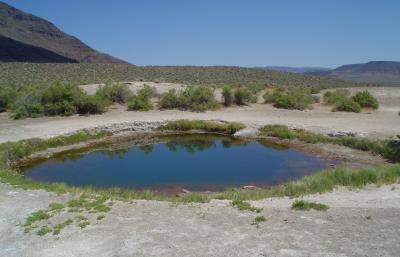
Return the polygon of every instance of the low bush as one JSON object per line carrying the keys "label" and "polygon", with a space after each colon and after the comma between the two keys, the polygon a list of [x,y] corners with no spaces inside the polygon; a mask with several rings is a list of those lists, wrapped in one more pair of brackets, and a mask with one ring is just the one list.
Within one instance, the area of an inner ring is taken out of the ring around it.
{"label": "low bush", "polygon": [[334,105],[340,101],[341,100],[349,97],[350,93],[350,91],[346,89],[338,89],[334,91],[326,91],[328,92],[324,93],[323,98],[324,103],[330,105]]}
{"label": "low bush", "polygon": [[106,106],[110,103],[98,96],[89,96],[77,86],[73,85],[64,85],[60,83],[55,83],[54,85],[46,86],[28,86],[15,89],[17,90],[13,93],[12,104],[8,101],[7,106],[12,110],[10,117],[14,119],[21,119],[29,117],[35,118],[42,116],[56,116],[54,115],[69,116],[77,113],[84,114],[91,114],[104,112]]}
{"label": "low bush", "polygon": [[177,120],[175,121],[171,121],[166,124],[159,127],[160,130],[166,130],[183,131],[198,130],[202,130],[208,132],[223,133],[228,134],[232,134],[246,127],[240,123],[221,123],[209,121],[195,120]]}
{"label": "low bush", "polygon": [[127,85],[116,83],[108,82],[104,85],[100,86],[101,87],[97,90],[96,95],[105,100],[115,103],[126,103],[131,96],[132,94]]}
{"label": "low bush", "polygon": [[245,87],[238,87],[234,92],[234,100],[235,104],[240,105],[245,105],[252,101],[252,95],[250,91]]}
{"label": "low bush", "polygon": [[213,91],[210,87],[204,86],[190,86],[180,93],[175,90],[171,90],[161,96],[159,108],[164,109],[180,109],[196,111],[205,111],[209,109],[216,109],[218,106],[214,96]]}
{"label": "low bush", "polygon": [[81,96],[76,104],[76,107],[77,113],[84,115],[85,114],[97,114],[105,112],[106,108],[109,104],[109,102],[95,95],[96,96],[90,96],[85,94]]}
{"label": "low bush", "polygon": [[369,108],[378,109],[379,105],[379,104],[376,98],[370,94],[366,89],[365,91],[359,92],[355,94],[352,98],[355,102],[359,104],[362,108]]}
{"label": "low bush", "polygon": [[279,108],[290,109],[294,109],[303,110],[312,106],[310,105],[316,102],[315,96],[313,97],[311,88],[303,87],[291,87],[286,90],[280,89],[276,89],[272,92],[267,93],[263,96],[266,103],[273,103],[275,107]]}
{"label": "low bush", "polygon": [[377,109],[379,106],[377,99],[371,95],[368,91],[364,91],[356,93],[353,97],[349,97],[350,95],[350,91],[346,89],[338,89],[334,91],[329,91],[325,93],[323,98],[325,103],[329,105],[334,105],[332,111],[338,111],[353,112],[357,113],[361,112],[361,108],[370,108]]}
{"label": "low bush", "polygon": [[357,113],[361,112],[361,107],[358,103],[353,100],[349,98],[345,98],[338,100],[338,101],[333,108],[332,111],[336,111],[353,112]]}
{"label": "low bush", "polygon": [[128,102],[128,110],[139,111],[148,111],[152,109],[153,109],[153,107],[149,100],[147,100],[137,96],[133,96]]}
{"label": "low bush", "polygon": [[232,91],[231,87],[228,86],[224,86],[222,90],[223,102],[224,106],[230,106],[232,103],[233,102]]}
{"label": "low bush", "polygon": [[153,109],[153,107],[150,101],[150,98],[156,95],[155,90],[146,84],[142,89],[138,91],[137,95],[134,96],[129,99],[128,104],[128,110],[143,111],[148,111],[152,109]]}

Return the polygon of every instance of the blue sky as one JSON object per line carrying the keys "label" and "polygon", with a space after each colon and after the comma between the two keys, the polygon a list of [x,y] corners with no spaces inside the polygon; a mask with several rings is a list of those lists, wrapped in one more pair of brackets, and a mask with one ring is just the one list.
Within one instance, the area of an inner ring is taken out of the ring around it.
{"label": "blue sky", "polygon": [[278,1],[258,0],[140,0],[2,0],[6,3],[49,20],[62,30],[77,37],[94,48],[139,65],[221,65],[254,66],[280,65],[287,66],[316,66],[333,67],[350,63],[359,63],[374,60],[400,60],[400,0],[330,0],[284,0]]}

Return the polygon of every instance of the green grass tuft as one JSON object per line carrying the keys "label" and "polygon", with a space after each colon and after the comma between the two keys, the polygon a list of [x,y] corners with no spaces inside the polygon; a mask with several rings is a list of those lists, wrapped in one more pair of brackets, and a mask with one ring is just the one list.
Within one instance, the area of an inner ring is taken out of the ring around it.
{"label": "green grass tuft", "polygon": [[57,235],[61,233],[61,230],[65,228],[67,226],[72,224],[73,222],[73,220],[72,219],[68,219],[62,223],[55,225],[53,229],[53,235]]}
{"label": "green grass tuft", "polygon": [[46,220],[50,218],[50,215],[46,212],[42,210],[40,210],[38,211],[33,213],[27,218],[25,223],[24,226],[30,226],[34,223],[41,220]]}
{"label": "green grass tuft", "polygon": [[232,134],[246,127],[240,123],[222,123],[209,121],[195,120],[177,120],[175,121],[171,121],[166,124],[159,127],[160,130],[186,131],[195,130],[200,130],[208,132],[217,133]]}
{"label": "green grass tuft", "polygon": [[313,209],[319,211],[325,211],[329,209],[329,208],[327,205],[319,203],[305,201],[303,200],[296,200],[292,205],[292,209],[297,210],[304,210],[309,211],[307,210]]}
{"label": "green grass tuft", "polygon": [[266,218],[263,216],[256,216],[253,221],[252,224],[253,225],[257,225],[257,226],[261,223],[266,221]]}
{"label": "green grass tuft", "polygon": [[234,200],[233,202],[232,200],[232,205],[242,211],[250,211],[260,213],[262,210],[262,208],[258,208],[251,206],[251,204],[247,202],[240,200]]}
{"label": "green grass tuft", "polygon": [[50,211],[61,210],[65,208],[65,205],[61,203],[52,203],[49,205]]}
{"label": "green grass tuft", "polygon": [[42,236],[43,236],[53,231],[52,230],[51,228],[47,226],[43,226],[42,228],[37,231],[37,235]]}
{"label": "green grass tuft", "polygon": [[105,215],[99,215],[99,217],[98,215],[96,219],[98,220],[101,220],[105,218]]}

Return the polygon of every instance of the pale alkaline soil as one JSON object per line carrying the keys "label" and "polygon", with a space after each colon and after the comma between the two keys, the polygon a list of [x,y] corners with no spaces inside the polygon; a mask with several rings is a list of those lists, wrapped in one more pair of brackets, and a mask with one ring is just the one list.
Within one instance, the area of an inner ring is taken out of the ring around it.
{"label": "pale alkaline soil", "polygon": [[[330,193],[304,197],[305,200],[326,204],[330,207],[326,212],[290,210],[290,206],[295,199],[277,198],[250,202],[255,206],[264,208],[261,213],[242,211],[232,207],[229,201],[215,200],[207,204],[175,204],[164,202],[150,201],[116,202],[102,220],[96,220],[96,214],[86,215],[92,223],[83,229],[74,225],[66,226],[59,235],[48,234],[41,237],[32,232],[25,234],[20,225],[32,212],[46,208],[51,202],[66,202],[70,196],[58,196],[42,191],[27,191],[0,184],[0,256],[21,257],[94,256],[99,257],[122,256],[141,256],[145,257],[158,256],[197,256],[366,256],[398,256],[400,249],[400,185],[386,186],[369,186],[361,190],[349,191],[343,188]],[[254,218],[259,215],[265,216],[266,220],[257,226],[251,224]],[[61,221],[69,217],[69,213],[63,210],[57,219]]]}

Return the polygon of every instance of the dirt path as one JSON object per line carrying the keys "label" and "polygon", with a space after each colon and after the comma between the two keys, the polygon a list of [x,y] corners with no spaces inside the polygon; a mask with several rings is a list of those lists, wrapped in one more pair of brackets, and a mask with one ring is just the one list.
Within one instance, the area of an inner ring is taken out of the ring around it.
{"label": "dirt path", "polygon": [[[254,205],[265,209],[259,214],[238,210],[230,206],[229,201],[215,200],[208,204],[175,205],[170,203],[151,201],[137,201],[130,203],[117,202],[102,221],[93,220],[91,225],[83,229],[73,225],[64,229],[59,236],[49,235],[40,237],[33,233],[25,234],[19,225],[34,211],[46,208],[49,203],[66,201],[68,196],[58,196],[42,191],[27,191],[0,184],[0,256],[16,257],[97,256],[95,257],[124,256],[194,256],[353,256],[397,256],[400,249],[400,215],[400,185],[379,187],[371,186],[361,190],[351,191],[342,189],[329,193],[305,197],[310,200],[330,205],[328,212],[306,211],[292,211],[290,206],[294,199],[278,198],[251,202]],[[257,227],[250,224],[256,215],[263,215],[268,220]]]}
{"label": "dirt path", "polygon": [[285,124],[291,127],[302,128],[320,133],[352,132],[362,136],[383,137],[392,137],[400,133],[400,117],[396,112],[384,111],[377,111],[370,113],[353,113],[331,112],[324,107],[316,107],[314,110],[304,111],[277,109],[269,105],[260,104],[256,104],[251,106],[225,108],[215,111],[208,111],[204,113],[197,113],[185,111],[171,110],[161,111],[155,110],[147,112],[131,112],[127,111],[121,106],[113,109],[102,115],[62,117],[49,117],[33,119],[28,119],[15,121],[8,118],[4,114],[0,116],[0,142],[11,141],[35,137],[49,137],[70,132],[81,129],[126,122],[143,121],[162,121],[180,119],[190,119],[221,120],[242,122],[253,129],[263,125],[270,124]]}

